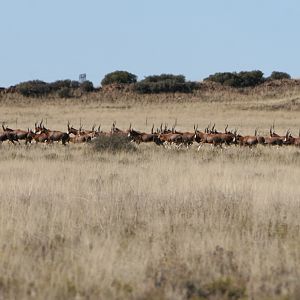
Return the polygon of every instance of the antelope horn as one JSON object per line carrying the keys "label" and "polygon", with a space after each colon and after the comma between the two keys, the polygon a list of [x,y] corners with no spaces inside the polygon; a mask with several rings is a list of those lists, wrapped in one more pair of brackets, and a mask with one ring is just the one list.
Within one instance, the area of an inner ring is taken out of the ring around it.
{"label": "antelope horn", "polygon": [[228,123],[225,128],[225,133],[227,133]]}

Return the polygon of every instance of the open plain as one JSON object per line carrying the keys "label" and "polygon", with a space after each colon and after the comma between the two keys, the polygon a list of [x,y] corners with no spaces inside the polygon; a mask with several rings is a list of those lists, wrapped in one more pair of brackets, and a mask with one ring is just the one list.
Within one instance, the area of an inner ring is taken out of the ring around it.
{"label": "open plain", "polygon": [[[90,144],[74,145],[11,145],[6,142],[0,146],[0,299],[228,299],[300,299],[300,149],[293,146],[271,147],[259,145],[254,148],[235,146],[221,148],[204,145],[199,152],[194,144],[190,149],[165,149],[154,144],[141,144],[136,151],[98,152]],[[256,127],[261,135],[268,135],[270,126],[274,123],[276,131],[283,136],[288,128],[297,137],[299,130],[300,90],[290,88],[282,91],[226,92],[201,92],[189,95],[161,95],[143,96],[99,93],[77,99],[29,99],[11,95],[0,96],[1,121],[15,128],[33,128],[35,122],[43,119],[49,128],[66,130],[68,120],[75,126],[91,127],[95,123],[108,132],[114,120],[119,128],[128,128],[130,122],[134,128],[149,132],[153,124],[168,123],[171,127],[176,121],[178,129],[192,131],[195,123],[203,130],[209,123],[215,123],[217,129],[223,130],[227,123],[231,129],[237,128],[241,134],[253,134]]]}

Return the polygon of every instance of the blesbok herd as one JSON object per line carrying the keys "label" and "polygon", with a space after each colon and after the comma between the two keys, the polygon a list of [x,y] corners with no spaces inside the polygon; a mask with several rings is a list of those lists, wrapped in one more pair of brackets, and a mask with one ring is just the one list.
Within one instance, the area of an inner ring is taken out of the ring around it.
{"label": "blesbok herd", "polygon": [[198,145],[198,151],[204,143],[219,147],[233,145],[247,146],[251,148],[259,144],[262,145],[276,146],[291,145],[300,146],[300,130],[297,137],[293,137],[289,129],[288,129],[285,135],[281,136],[275,133],[274,124],[270,127],[269,135],[265,136],[259,135],[256,128],[253,135],[239,135],[236,129],[232,131],[228,130],[228,124],[225,128],[224,132],[217,131],[214,125],[209,125],[202,131],[198,130],[198,126],[194,125],[193,131],[188,132],[176,131],[175,126],[168,128],[167,124],[162,124],[154,132],[154,124],[150,133],[143,132],[133,129],[130,123],[128,130],[123,130],[116,127],[116,123],[113,122],[111,130],[107,132],[101,131],[101,125],[96,129],[96,124],[89,130],[83,129],[81,125],[77,130],[68,122],[66,132],[46,128],[42,121],[34,123],[34,130],[29,129],[25,130],[9,128],[2,122],[2,132],[0,132],[0,143],[7,141],[13,144],[18,143],[23,140],[27,144],[33,142],[51,144],[55,142],[61,142],[64,146],[68,143],[87,143],[98,137],[105,136],[121,136],[128,137],[129,140],[137,144],[154,142],[157,145],[162,145],[168,148],[174,145],[178,148],[182,146],[189,148],[195,141]]}

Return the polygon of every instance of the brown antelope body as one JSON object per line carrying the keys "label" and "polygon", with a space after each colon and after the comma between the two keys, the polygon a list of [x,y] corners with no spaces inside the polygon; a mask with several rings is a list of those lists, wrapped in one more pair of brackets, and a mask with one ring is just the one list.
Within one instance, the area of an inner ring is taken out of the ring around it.
{"label": "brown antelope body", "polygon": [[14,135],[15,135],[15,141],[19,142],[19,140],[25,140],[25,144],[29,143],[27,142],[31,143],[32,138],[31,140],[29,133],[28,135],[29,131],[18,129],[12,129],[7,126],[5,128],[3,123],[2,125],[3,131],[5,132],[9,132]]}
{"label": "brown antelope body", "polygon": [[41,129],[40,133],[43,133],[47,135],[47,142],[50,143],[57,142],[61,141],[63,145],[67,145],[65,144],[70,141],[70,139],[69,134],[65,132],[57,131],[50,130],[48,129],[43,126],[42,131]]}

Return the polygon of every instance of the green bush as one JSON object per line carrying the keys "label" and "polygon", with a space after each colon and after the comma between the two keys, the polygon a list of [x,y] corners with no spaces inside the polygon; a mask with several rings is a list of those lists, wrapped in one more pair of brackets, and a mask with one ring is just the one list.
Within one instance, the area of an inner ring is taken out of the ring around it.
{"label": "green bush", "polygon": [[83,82],[80,85],[80,89],[85,92],[92,92],[94,89],[93,83],[90,81],[87,80]]}
{"label": "green bush", "polygon": [[238,75],[241,81],[240,83],[240,87],[253,87],[263,83],[265,80],[263,72],[262,72],[258,70],[253,70],[255,71],[243,71],[238,73]]}
{"label": "green bush", "polygon": [[238,74],[235,72],[224,72],[222,73],[216,73],[212,75],[209,75],[209,77],[205,78],[204,81],[211,81],[219,83],[223,85],[231,86],[234,87],[238,87],[240,84],[240,80]]}
{"label": "green bush", "polygon": [[172,93],[176,92],[189,93],[196,89],[198,85],[196,82],[186,82],[183,75],[162,74],[160,75],[155,75],[146,77],[145,79],[139,82],[134,85],[134,90],[137,92],[146,94],[155,93]]}
{"label": "green bush", "polygon": [[72,97],[72,89],[68,87],[63,87],[57,91],[58,96],[61,98],[68,98]]}
{"label": "green bush", "polygon": [[54,82],[50,83],[49,84],[50,87],[52,91],[57,91],[64,88],[70,88],[71,86],[71,80],[67,80],[69,79],[65,80],[58,80]]}
{"label": "green bush", "polygon": [[145,77],[145,79],[141,81],[145,82],[158,83],[156,82],[172,81],[178,83],[185,83],[185,76],[183,75],[164,74],[163,74],[159,75],[153,75]]}
{"label": "green bush", "polygon": [[114,71],[114,72],[106,74],[101,83],[102,86],[112,84],[118,83],[119,84],[128,84],[135,83],[137,80],[137,76],[133,74],[126,71]]}
{"label": "green bush", "polygon": [[113,135],[109,136],[100,136],[93,140],[92,143],[93,147],[95,151],[106,152],[110,152],[114,153],[119,152],[134,152],[138,149],[137,148],[131,141],[129,137],[125,136],[116,135]]}
{"label": "green bush", "polygon": [[79,81],[72,80],[70,84],[70,87],[75,89],[80,87],[80,85]]}
{"label": "green bush", "polygon": [[32,80],[34,81],[29,81],[20,83],[16,85],[16,90],[21,94],[24,96],[28,97],[31,96],[44,96],[48,94],[51,90],[51,88],[49,84],[43,81],[37,80]]}
{"label": "green bush", "polygon": [[287,79],[291,79],[291,76],[287,73],[283,72],[273,71],[269,77],[266,79],[271,80],[276,80]]}
{"label": "green bush", "polygon": [[204,81],[211,81],[219,83],[223,85],[239,88],[248,87],[253,87],[263,83],[265,79],[262,72],[258,70],[253,70],[255,71],[242,71],[238,73],[234,72],[230,72],[216,73],[204,79]]}

